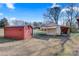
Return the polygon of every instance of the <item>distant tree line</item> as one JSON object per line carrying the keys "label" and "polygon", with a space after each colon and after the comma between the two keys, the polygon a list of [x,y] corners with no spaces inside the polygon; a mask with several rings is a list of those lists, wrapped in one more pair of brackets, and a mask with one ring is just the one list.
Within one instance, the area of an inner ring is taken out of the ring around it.
{"label": "distant tree line", "polygon": [[34,29],[40,29],[41,26],[43,26],[43,22],[34,22],[31,24]]}
{"label": "distant tree line", "polygon": [[[22,20],[13,20],[10,23],[7,18],[4,17],[4,18],[3,18],[0,20],[0,28],[6,27],[5,26],[27,26],[27,25],[31,25],[33,28],[38,28],[39,29],[41,26],[43,26],[43,23],[42,22],[27,22]],[[11,24],[10,24],[11,23]]]}
{"label": "distant tree line", "polygon": [[4,18],[0,20],[0,28],[2,28],[9,25],[7,18]]}

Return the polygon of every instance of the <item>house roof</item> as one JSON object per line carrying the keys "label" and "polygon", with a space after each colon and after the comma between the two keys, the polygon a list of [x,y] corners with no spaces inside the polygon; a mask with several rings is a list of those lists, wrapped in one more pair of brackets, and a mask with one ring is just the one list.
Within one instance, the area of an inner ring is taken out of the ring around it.
{"label": "house roof", "polygon": [[43,26],[41,27],[54,27],[58,25],[54,23],[48,23]]}
{"label": "house roof", "polygon": [[69,26],[58,25],[54,23],[49,23],[41,27],[43,29],[53,28],[57,28],[58,26],[61,27],[67,27]]}

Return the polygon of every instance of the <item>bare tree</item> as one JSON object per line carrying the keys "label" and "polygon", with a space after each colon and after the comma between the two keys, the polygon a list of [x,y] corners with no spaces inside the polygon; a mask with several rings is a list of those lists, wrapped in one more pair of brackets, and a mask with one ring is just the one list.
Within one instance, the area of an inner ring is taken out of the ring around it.
{"label": "bare tree", "polygon": [[47,19],[47,21],[54,22],[57,24],[58,24],[58,19],[61,9],[59,6],[55,6],[51,8],[49,8],[47,9],[47,13],[44,14],[45,20]]}
{"label": "bare tree", "polygon": [[72,25],[73,13],[74,12],[73,8],[74,4],[72,3],[68,4],[68,7],[66,7],[70,10],[66,11],[66,12],[68,16],[68,19],[70,23],[70,28]]}
{"label": "bare tree", "polygon": [[[72,30],[74,22],[75,21],[76,21],[76,17],[77,18],[79,14],[78,9],[79,9],[77,5],[78,4],[73,3],[69,3],[67,9],[70,9],[66,11],[66,16],[68,17],[68,21],[70,24],[70,32]],[[75,18],[75,20],[73,19]]]}
{"label": "bare tree", "polygon": [[2,18],[4,19],[1,19],[0,23],[0,27],[4,27],[9,25],[7,18]]}

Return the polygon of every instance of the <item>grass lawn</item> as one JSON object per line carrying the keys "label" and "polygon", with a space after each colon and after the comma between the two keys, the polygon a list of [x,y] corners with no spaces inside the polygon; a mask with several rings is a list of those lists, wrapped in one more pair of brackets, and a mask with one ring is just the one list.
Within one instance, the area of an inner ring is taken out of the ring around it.
{"label": "grass lawn", "polygon": [[38,34],[36,35],[41,34],[45,34],[43,35],[47,34],[43,31],[38,30],[40,29],[35,29],[34,31],[33,29],[33,34]]}
{"label": "grass lawn", "polygon": [[79,33],[71,33],[71,37],[78,37],[79,35]]}
{"label": "grass lawn", "polygon": [[10,39],[6,38],[0,38],[0,43],[12,42],[17,40],[14,39]]}

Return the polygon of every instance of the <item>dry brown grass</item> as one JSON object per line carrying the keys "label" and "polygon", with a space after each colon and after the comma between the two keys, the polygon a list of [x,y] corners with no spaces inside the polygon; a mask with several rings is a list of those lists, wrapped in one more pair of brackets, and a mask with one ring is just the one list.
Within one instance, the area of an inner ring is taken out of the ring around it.
{"label": "dry brown grass", "polygon": [[[63,37],[59,38],[57,38],[53,37],[55,38],[51,37],[51,39],[49,36],[49,40],[44,40],[46,39],[46,37],[42,38],[45,39],[43,40],[40,38],[35,38],[35,37],[30,40],[13,41],[11,42],[0,43],[0,55],[13,56],[46,56],[61,55],[79,55],[77,52],[79,51],[79,42],[78,44],[79,40],[79,36],[78,38],[79,34],[75,35],[73,35],[71,36],[71,40],[68,40],[64,45],[64,47],[63,47],[62,48],[62,43],[61,38]],[[4,32],[1,28],[0,31],[0,36],[1,36],[5,35],[2,33]],[[63,50],[65,51],[61,51],[63,48],[65,49]],[[65,39],[66,39],[66,37],[62,38]],[[41,35],[40,37],[42,37]]]}
{"label": "dry brown grass", "polygon": [[64,53],[63,51],[62,55],[79,55],[79,33],[75,33],[71,34],[70,40],[65,43],[64,48]]}

